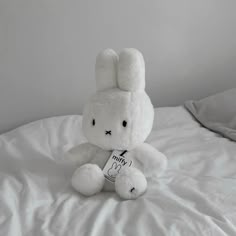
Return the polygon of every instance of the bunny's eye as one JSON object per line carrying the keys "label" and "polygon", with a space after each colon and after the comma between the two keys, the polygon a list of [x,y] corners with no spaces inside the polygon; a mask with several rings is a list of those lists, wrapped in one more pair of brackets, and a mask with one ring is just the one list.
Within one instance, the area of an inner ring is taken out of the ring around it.
{"label": "bunny's eye", "polygon": [[124,120],[122,123],[123,127],[126,127],[127,125],[127,121]]}
{"label": "bunny's eye", "polygon": [[92,120],[92,125],[95,126],[95,119]]}

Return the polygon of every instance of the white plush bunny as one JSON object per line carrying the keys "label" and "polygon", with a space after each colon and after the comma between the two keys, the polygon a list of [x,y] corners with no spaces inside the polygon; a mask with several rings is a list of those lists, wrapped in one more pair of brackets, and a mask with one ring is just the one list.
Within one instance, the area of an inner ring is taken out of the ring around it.
{"label": "white plush bunny", "polygon": [[97,56],[96,63],[96,79],[97,91],[85,106],[83,114],[83,132],[88,142],[73,148],[69,151],[69,155],[72,159],[77,161],[79,167],[75,172],[72,178],[72,186],[79,192],[84,195],[89,196],[96,194],[102,190],[109,191],[116,191],[121,198],[126,199],[134,199],[138,197],[146,191],[147,185],[146,178],[160,175],[167,166],[167,159],[163,154],[148,144],[144,143],[152,128],[154,116],[154,111],[153,106],[148,96],[145,91],[145,63],[142,55],[137,49],[125,49],[118,55],[111,49],[106,49]]}

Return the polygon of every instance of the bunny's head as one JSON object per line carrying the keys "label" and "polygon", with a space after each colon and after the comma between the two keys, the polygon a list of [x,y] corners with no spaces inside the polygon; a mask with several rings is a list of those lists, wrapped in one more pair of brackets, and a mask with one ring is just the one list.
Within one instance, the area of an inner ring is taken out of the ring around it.
{"label": "bunny's head", "polygon": [[145,91],[145,65],[143,57],[141,53],[135,49],[125,49],[118,55],[111,49],[107,49],[98,54],[96,61],[96,79],[97,91],[85,106],[83,114],[83,130],[85,135],[89,142],[106,150],[129,150],[144,142],[152,128],[154,113],[153,107],[149,97],[148,96]]}

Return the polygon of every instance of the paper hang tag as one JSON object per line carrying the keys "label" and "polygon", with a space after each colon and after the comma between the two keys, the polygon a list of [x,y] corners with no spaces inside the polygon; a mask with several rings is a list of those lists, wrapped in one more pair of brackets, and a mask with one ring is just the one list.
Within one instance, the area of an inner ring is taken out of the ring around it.
{"label": "paper hang tag", "polygon": [[124,151],[114,150],[106,163],[103,169],[103,172],[106,179],[111,182],[114,183],[116,177],[124,167],[130,167],[132,164],[132,160],[127,157],[128,150],[127,152],[126,150]]}

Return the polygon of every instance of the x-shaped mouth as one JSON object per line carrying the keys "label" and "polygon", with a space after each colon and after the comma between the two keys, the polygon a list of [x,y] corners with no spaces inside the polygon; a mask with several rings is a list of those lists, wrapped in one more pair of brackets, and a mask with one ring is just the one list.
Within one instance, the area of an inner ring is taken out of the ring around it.
{"label": "x-shaped mouth", "polygon": [[111,130],[109,131],[105,131],[105,135],[111,135]]}

